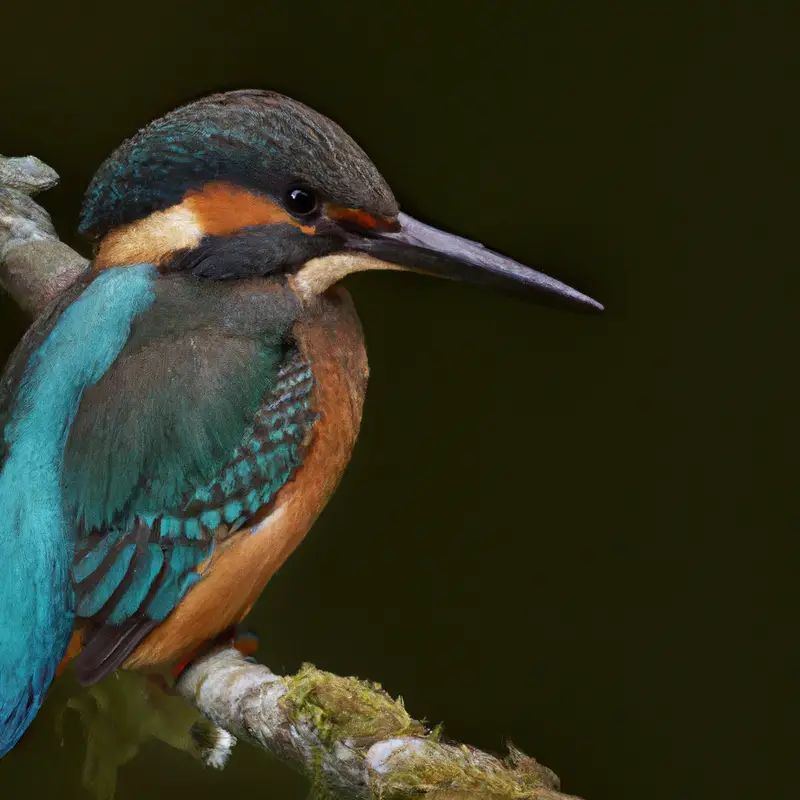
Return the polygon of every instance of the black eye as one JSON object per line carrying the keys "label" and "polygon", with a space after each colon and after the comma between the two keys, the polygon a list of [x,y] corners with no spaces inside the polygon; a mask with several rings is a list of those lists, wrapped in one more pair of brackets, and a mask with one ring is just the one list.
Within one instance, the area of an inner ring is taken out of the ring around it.
{"label": "black eye", "polygon": [[295,187],[288,190],[285,201],[287,209],[295,215],[307,215],[313,212],[317,207],[317,198],[313,193],[303,188]]}

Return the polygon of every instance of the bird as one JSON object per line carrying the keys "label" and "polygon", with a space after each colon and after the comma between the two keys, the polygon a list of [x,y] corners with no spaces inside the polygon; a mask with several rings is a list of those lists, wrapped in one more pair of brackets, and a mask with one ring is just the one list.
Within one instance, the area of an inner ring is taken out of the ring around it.
{"label": "bird", "polygon": [[7,363],[0,385],[0,754],[8,753],[33,721],[69,645],[80,683],[90,686],[119,668],[147,670],[187,660],[243,621],[268,581],[306,534],[336,489],[358,436],[368,376],[364,336],[352,299],[339,282],[348,275],[368,270],[403,270],[488,286],[584,311],[602,311],[602,304],[557,280],[465,238],[439,230],[402,212],[390,188],[364,151],[338,124],[291,97],[255,88],[211,94],[172,110],[128,138],[100,165],[85,194],[78,229],[93,245],[90,269],[36,318]]}

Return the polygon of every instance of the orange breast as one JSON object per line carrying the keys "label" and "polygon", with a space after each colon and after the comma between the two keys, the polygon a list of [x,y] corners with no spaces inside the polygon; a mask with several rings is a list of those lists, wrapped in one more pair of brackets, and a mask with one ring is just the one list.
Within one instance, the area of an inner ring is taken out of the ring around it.
{"label": "orange breast", "polygon": [[333,288],[320,299],[318,307],[294,330],[300,346],[311,365],[314,377],[313,400],[321,417],[314,427],[313,438],[303,464],[293,479],[279,492],[268,516],[217,546],[214,555],[203,567],[203,579],[196,584],[167,619],[144,640],[125,664],[125,668],[140,668],[173,662],[189,656],[210,639],[243,619],[268,581],[304,537],[334,491],[348,461],[359,430],[368,370],[360,324],[348,293],[340,288]]}

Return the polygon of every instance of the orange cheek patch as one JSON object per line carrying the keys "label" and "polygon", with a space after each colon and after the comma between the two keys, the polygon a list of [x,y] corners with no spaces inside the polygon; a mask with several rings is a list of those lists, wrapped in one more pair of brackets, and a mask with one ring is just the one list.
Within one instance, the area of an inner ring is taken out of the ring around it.
{"label": "orange cheek patch", "polygon": [[314,235],[316,231],[313,226],[302,225],[286,211],[268,198],[256,195],[233,185],[221,182],[207,184],[200,190],[187,193],[181,205],[189,209],[195,216],[204,233],[208,235],[227,235],[249,226],[285,223],[293,225],[309,235]]}
{"label": "orange cheek patch", "polygon": [[326,213],[329,218],[336,221],[350,222],[362,228],[367,229],[390,231],[399,230],[399,224],[397,220],[374,216],[366,211],[333,205],[326,206]]}

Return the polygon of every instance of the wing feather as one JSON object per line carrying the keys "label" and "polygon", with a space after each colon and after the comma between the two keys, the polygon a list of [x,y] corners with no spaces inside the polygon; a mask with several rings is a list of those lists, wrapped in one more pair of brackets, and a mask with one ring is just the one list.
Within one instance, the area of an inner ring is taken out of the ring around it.
{"label": "wing feather", "polygon": [[[87,463],[87,451],[76,444],[83,431],[91,431],[90,440],[94,447],[111,433],[98,428],[98,420],[107,425],[118,420],[141,431],[136,445],[144,451],[126,459],[123,470],[135,462],[143,473],[126,475],[127,498],[113,490],[101,492],[83,476],[70,475],[66,485],[88,489],[82,500],[72,498],[84,533],[73,568],[78,614],[87,626],[84,648],[76,660],[80,681],[92,684],[119,666],[160,621],[166,618],[195,583],[203,578],[196,568],[211,556],[216,536],[228,536],[265,508],[302,463],[305,447],[317,416],[311,406],[312,369],[285,338],[279,339],[280,357],[260,358],[260,364],[276,364],[268,380],[260,383],[258,402],[253,411],[237,412],[238,438],[232,446],[228,437],[213,459],[217,467],[211,475],[198,467],[197,450],[215,449],[216,443],[198,442],[196,431],[185,433],[192,440],[171,439],[180,454],[162,453],[154,460],[150,452],[162,446],[149,431],[164,432],[163,425],[150,422],[158,414],[174,415],[174,394],[139,393],[138,417],[121,415],[111,400],[119,396],[112,386],[97,385],[97,403],[80,409],[81,426],[73,428],[67,460],[70,470]],[[187,394],[197,399],[201,382],[220,387],[219,375],[209,375],[211,362],[206,349],[201,359],[183,359],[190,366],[181,376]],[[206,414],[218,420],[234,403],[213,397],[200,399],[191,419],[202,426]],[[191,476],[175,479],[176,460]],[[181,491],[169,490],[168,480],[180,480]],[[114,462],[112,457],[108,480],[113,480]],[[121,376],[116,378],[129,388],[129,379]],[[92,503],[104,505],[99,515]],[[164,498],[174,498],[172,505],[164,505]],[[125,361],[121,358],[117,369],[124,369]],[[236,428],[223,418],[221,425]],[[160,407],[169,400],[170,410]]]}

